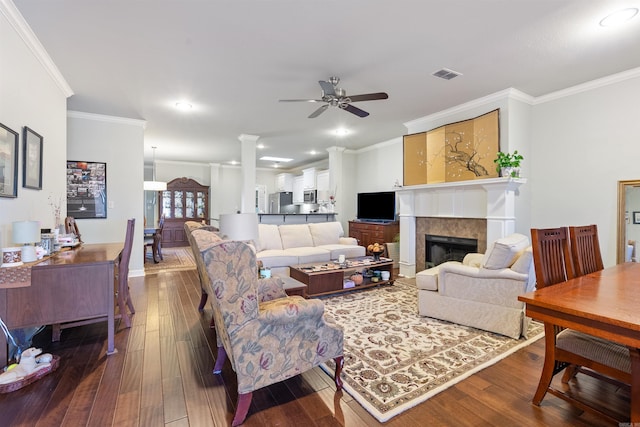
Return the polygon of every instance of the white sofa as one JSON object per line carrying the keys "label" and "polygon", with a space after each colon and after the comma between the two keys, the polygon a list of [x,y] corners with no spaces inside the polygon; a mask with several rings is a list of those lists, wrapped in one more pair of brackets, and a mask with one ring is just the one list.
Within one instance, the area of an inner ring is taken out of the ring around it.
{"label": "white sofa", "polygon": [[259,224],[259,238],[256,243],[257,259],[262,262],[263,266],[271,269],[272,274],[288,276],[288,266],[314,262],[325,262],[338,259],[341,254],[347,258],[351,258],[365,255],[365,248],[358,245],[356,238],[344,237],[344,231],[340,222],[326,222],[322,223],[294,224],[275,225],[271,224]]}
{"label": "white sofa", "polygon": [[415,278],[418,291],[418,311],[421,316],[431,317],[490,331],[515,338],[526,334],[529,319],[525,315],[524,304],[518,301],[517,296],[535,289],[532,249],[528,238],[520,234],[513,234],[497,241],[490,245],[485,254],[468,254],[462,262],[446,262],[435,267],[418,273]]}

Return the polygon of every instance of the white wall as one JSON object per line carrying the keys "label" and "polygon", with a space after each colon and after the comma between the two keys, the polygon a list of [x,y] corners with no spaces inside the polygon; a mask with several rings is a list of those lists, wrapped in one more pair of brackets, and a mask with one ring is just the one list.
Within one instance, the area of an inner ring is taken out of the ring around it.
{"label": "white wall", "polygon": [[581,92],[569,93],[565,96],[551,98],[534,106],[531,170],[532,211],[531,226],[535,228],[555,227],[561,225],[597,224],[604,266],[612,265],[616,263],[617,181],[640,179],[640,126],[638,103],[640,96],[640,68],[634,78],[618,81],[612,77],[612,83]]}
{"label": "white wall", "polygon": [[[0,247],[12,246],[12,222],[18,220],[39,220],[42,228],[54,227],[54,216],[47,197],[61,198],[66,192],[66,98],[73,93],[11,2],[0,0],[0,123],[19,133],[18,198],[0,198]],[[42,190],[27,189],[22,187],[22,130],[26,125],[44,137],[43,150],[43,183]],[[67,214],[65,205],[62,214]]]}
{"label": "white wall", "polygon": [[136,221],[132,255],[130,263],[130,275],[142,275],[144,270],[143,247],[144,213],[143,184],[143,166],[144,121],[76,112],[68,112],[68,140],[66,156],[69,160],[103,162],[107,163],[107,219],[78,219],[77,223],[85,243],[95,243],[124,242],[127,220],[134,217]]}

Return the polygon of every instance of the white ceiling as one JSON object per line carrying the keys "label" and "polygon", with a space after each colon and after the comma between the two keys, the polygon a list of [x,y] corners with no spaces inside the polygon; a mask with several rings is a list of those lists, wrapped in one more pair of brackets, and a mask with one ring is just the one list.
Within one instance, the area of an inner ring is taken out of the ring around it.
{"label": "white ceiling", "polygon": [[[257,154],[295,158],[286,168],[327,158],[326,147],[337,145],[355,149],[404,135],[404,123],[510,87],[536,97],[640,66],[640,17],[619,28],[603,28],[597,24],[604,15],[622,7],[640,7],[640,0],[275,0],[139,0],[90,1],[86,0],[13,0],[75,93],[68,101],[69,110],[146,120],[145,159],[152,160],[152,146],[157,146],[155,159],[223,163],[240,159],[240,134],[257,135],[264,148]],[[278,103],[278,99],[321,97],[319,82],[335,75],[341,78],[340,86],[350,95],[385,91],[390,99],[355,103],[371,115],[363,119],[334,107],[315,119],[306,118],[320,105],[311,103]],[[463,76],[447,81],[430,75],[443,67],[458,71]],[[174,103],[185,98],[195,106],[189,114],[174,110]],[[331,132],[338,127],[347,127],[352,133],[340,139]],[[257,161],[259,167],[270,167],[272,162]]]}

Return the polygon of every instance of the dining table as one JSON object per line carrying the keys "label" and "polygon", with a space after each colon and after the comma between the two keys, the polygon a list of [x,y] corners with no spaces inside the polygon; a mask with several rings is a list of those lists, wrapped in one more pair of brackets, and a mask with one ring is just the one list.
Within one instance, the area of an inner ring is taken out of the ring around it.
{"label": "dining table", "polygon": [[631,361],[631,402],[630,417],[631,425],[640,425],[640,263],[630,262],[608,267],[602,270],[521,295],[518,299],[526,304],[526,315],[534,319],[585,333],[624,345],[629,349]]}

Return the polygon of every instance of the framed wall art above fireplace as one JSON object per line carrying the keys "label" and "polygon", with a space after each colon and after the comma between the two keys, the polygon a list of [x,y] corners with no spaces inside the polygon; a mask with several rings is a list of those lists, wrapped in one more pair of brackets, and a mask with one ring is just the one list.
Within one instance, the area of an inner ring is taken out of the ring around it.
{"label": "framed wall art above fireplace", "polygon": [[107,218],[107,176],[106,163],[100,162],[78,161],[67,161],[67,215],[71,216],[77,219],[90,218]]}

